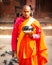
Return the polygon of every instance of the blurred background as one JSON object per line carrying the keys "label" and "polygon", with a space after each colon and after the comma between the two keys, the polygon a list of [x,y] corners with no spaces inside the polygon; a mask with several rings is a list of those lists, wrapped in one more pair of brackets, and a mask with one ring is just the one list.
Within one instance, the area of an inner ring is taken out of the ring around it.
{"label": "blurred background", "polygon": [[[4,60],[7,60],[7,65],[12,58],[10,54],[6,54],[3,56],[1,56],[1,55],[7,51],[8,52],[12,51],[11,50],[11,39],[12,31],[14,23],[14,19],[15,20],[17,16],[18,18],[21,14],[21,7],[22,9],[23,5],[28,4],[31,8],[32,12],[32,16],[40,21],[40,23],[42,26],[42,28],[45,34],[45,38],[46,44],[48,48],[48,61],[47,65],[52,65],[52,0],[0,0],[0,63],[2,65],[4,65],[3,61],[4,63]],[[13,63],[16,65],[17,65],[17,63]]]}

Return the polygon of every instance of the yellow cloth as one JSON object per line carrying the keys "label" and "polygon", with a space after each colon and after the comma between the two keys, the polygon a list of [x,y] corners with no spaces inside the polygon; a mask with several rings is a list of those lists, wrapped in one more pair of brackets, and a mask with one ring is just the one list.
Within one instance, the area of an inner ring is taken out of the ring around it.
{"label": "yellow cloth", "polygon": [[[41,57],[40,58],[42,62],[41,64],[39,64],[38,60],[37,51],[36,51],[36,41],[34,40],[29,39],[29,43],[27,43],[29,46],[27,46],[28,48],[27,48],[28,50],[26,50],[26,48],[23,49],[23,47],[22,48],[20,48],[23,42],[23,46],[25,43],[24,43],[25,41],[24,40],[27,39],[24,37],[24,32],[21,30],[21,33],[19,34],[18,42],[17,42],[17,57],[18,57],[18,59],[21,59],[19,58],[20,55],[19,55],[20,54],[20,51],[22,52],[22,57],[23,57],[23,59],[28,59],[31,56],[31,62],[32,64],[31,65],[45,65],[45,63],[48,61],[48,58],[47,58],[48,56],[47,56],[47,48],[45,44],[45,40],[44,40],[44,34],[40,25],[39,22],[36,19],[30,25],[37,26],[41,30],[41,35],[40,35],[40,46],[39,46],[39,50],[41,51],[39,52]],[[22,24],[22,27],[30,24],[27,24],[29,21],[30,18],[24,21]],[[36,33],[35,31],[33,32]],[[31,43],[29,44],[29,43]],[[30,48],[29,47],[30,46]],[[27,52],[28,51],[28,53]],[[28,55],[28,54],[30,54]],[[29,56],[29,55],[31,55]],[[35,29],[34,29],[35,30]],[[25,39],[24,39],[25,38]],[[19,61],[20,62],[20,61]]]}

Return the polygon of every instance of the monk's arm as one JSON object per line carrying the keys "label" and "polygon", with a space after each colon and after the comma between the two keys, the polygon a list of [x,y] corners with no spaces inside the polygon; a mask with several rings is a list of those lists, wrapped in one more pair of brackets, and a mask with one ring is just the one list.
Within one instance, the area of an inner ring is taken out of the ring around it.
{"label": "monk's arm", "polygon": [[17,25],[17,21],[14,25],[12,33],[12,39],[11,43],[12,49],[13,54],[16,53],[16,49],[17,43],[18,32]]}
{"label": "monk's arm", "polygon": [[44,37],[44,33],[41,26],[40,27],[36,27],[36,33],[33,34],[33,40],[35,40],[37,45],[38,50],[37,48],[38,51],[36,52],[38,52],[39,60],[42,60],[39,62],[46,63],[48,60],[48,56],[47,49]]}

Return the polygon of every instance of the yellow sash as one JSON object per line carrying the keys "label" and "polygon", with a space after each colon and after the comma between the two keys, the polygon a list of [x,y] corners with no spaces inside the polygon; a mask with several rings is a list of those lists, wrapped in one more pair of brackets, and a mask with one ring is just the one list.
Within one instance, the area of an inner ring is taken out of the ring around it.
{"label": "yellow sash", "polygon": [[[17,58],[18,56],[20,45],[20,43],[24,35],[24,33],[21,29],[21,34],[20,32],[17,44]],[[29,26],[36,20],[34,18],[30,18],[28,19],[23,22],[23,26]],[[28,22],[28,20],[29,20],[29,21]]]}

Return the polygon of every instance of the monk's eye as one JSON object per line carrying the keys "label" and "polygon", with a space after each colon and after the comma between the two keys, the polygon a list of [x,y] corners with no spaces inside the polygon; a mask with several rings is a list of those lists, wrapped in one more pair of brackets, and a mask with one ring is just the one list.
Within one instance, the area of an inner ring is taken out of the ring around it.
{"label": "monk's eye", "polygon": [[26,13],[27,12],[28,13],[30,11],[23,11]]}

